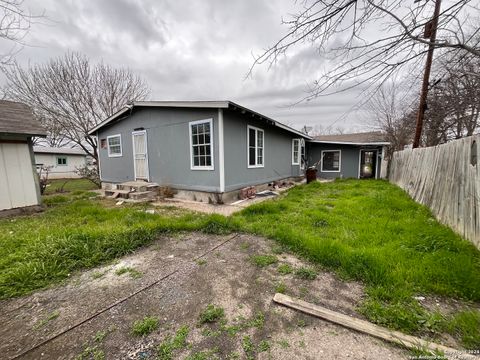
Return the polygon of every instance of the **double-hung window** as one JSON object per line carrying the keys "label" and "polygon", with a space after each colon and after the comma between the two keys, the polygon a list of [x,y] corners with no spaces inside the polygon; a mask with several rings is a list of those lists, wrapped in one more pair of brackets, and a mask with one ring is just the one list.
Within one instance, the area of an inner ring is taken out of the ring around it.
{"label": "double-hung window", "polygon": [[248,168],[253,168],[264,167],[264,130],[255,127],[249,126],[247,128],[248,133],[247,136],[248,145]]}
{"label": "double-hung window", "polygon": [[189,123],[190,133],[191,166],[191,170],[214,170],[213,155],[213,134],[212,119],[194,121]]}
{"label": "double-hung window", "polygon": [[292,142],[292,165],[299,165],[301,160],[300,157],[300,139],[293,139]]}
{"label": "double-hung window", "polygon": [[325,150],[321,152],[321,171],[324,172],[340,172],[341,164],[341,151],[339,150]]}
{"label": "double-hung window", "polygon": [[114,135],[110,136],[107,137],[108,151],[108,156],[111,157],[118,157],[122,156],[122,149],[121,136],[119,133],[118,135]]}

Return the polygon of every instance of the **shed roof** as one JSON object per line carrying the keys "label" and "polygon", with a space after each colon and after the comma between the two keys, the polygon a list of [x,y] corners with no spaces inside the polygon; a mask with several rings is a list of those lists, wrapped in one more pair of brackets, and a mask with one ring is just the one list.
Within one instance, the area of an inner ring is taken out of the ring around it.
{"label": "shed roof", "polygon": [[32,111],[28,106],[22,103],[4,100],[0,100],[0,133],[15,134],[20,134],[45,137],[47,133],[38,120],[34,118]]}
{"label": "shed roof", "polygon": [[384,133],[380,131],[375,131],[371,132],[366,132],[345,134],[333,135],[321,135],[313,137],[313,142],[324,143],[342,144],[363,145],[387,145],[389,144]]}
{"label": "shed roof", "polygon": [[136,107],[163,107],[186,108],[213,108],[224,109],[239,110],[245,113],[247,113],[264,121],[271,125],[276,126],[294,134],[303,137],[307,139],[311,139],[311,137],[300,131],[294,129],[271,118],[230,101],[226,100],[227,101],[137,101],[127,105],[116,113],[111,116],[89,131],[89,135],[93,135],[97,131],[115,120],[119,120],[121,116]]}
{"label": "shed roof", "polygon": [[79,155],[81,155],[86,156],[86,152],[84,150],[77,148],[65,148],[59,147],[61,148],[49,147],[39,146],[35,146],[33,147],[34,153],[41,153],[58,154]]}

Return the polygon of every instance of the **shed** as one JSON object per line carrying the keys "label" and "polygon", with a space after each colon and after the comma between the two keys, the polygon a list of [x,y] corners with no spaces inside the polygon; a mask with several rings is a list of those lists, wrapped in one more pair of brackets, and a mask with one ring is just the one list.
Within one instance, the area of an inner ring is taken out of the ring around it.
{"label": "shed", "polygon": [[46,137],[46,132],[38,121],[35,119],[31,110],[27,105],[12,101],[0,100],[0,211],[12,209],[29,207],[39,205],[41,202],[40,190],[35,165],[32,141],[32,137]]}

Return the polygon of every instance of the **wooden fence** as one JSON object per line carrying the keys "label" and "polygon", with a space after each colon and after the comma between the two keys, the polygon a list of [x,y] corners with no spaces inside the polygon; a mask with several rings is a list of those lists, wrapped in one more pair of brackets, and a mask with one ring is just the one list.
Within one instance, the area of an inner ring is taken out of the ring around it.
{"label": "wooden fence", "polygon": [[449,226],[455,231],[473,243],[480,250],[480,163],[476,163],[480,157],[480,134],[433,147],[402,150],[394,153],[390,166],[389,180],[404,189],[416,201],[429,207],[439,221]]}

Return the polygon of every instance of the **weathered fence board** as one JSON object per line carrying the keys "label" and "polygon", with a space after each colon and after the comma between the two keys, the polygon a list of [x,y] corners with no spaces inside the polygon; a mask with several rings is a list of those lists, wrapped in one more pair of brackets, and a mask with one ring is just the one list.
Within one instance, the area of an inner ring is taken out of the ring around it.
{"label": "weathered fence board", "polygon": [[480,134],[433,147],[411,149],[395,152],[390,165],[389,180],[407,191],[411,197],[418,202],[428,206],[439,221],[447,225],[480,248],[480,164],[475,164],[472,155],[476,155],[476,159],[480,159]]}

